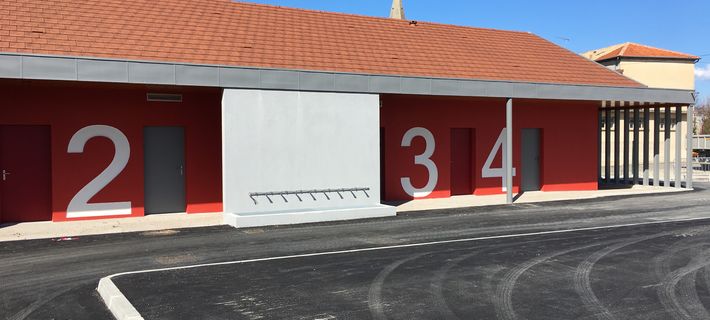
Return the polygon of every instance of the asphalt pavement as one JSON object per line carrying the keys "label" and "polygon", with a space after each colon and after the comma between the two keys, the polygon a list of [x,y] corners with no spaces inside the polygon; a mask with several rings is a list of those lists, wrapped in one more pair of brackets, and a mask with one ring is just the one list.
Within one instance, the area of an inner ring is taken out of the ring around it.
{"label": "asphalt pavement", "polygon": [[[461,318],[500,319],[642,318],[646,319],[693,318],[702,313],[709,300],[705,265],[710,263],[708,220],[694,221],[524,237],[310,257],[210,268],[118,277],[114,281],[147,319],[365,318]],[[394,218],[270,228],[234,229],[228,226],[82,237],[69,241],[36,240],[0,243],[0,319],[108,319],[112,318],[94,291],[99,278],[119,272],[288,255],[356,249],[509,234],[640,223],[655,223],[676,219],[710,219],[710,191],[701,183],[695,192],[480,208],[469,208],[407,213]]]}
{"label": "asphalt pavement", "polygon": [[145,319],[710,319],[704,304],[710,303],[710,220],[699,223],[676,223],[503,239],[437,244],[422,246],[293,258],[118,276],[113,280]]}

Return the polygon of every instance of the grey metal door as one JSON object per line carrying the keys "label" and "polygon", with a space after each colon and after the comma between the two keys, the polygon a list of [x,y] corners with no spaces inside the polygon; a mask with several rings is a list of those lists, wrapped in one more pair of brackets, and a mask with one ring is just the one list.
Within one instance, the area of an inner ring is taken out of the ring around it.
{"label": "grey metal door", "polygon": [[540,190],[540,129],[522,129],[522,174],[521,191],[533,191]]}
{"label": "grey metal door", "polygon": [[186,208],[185,195],[184,128],[180,127],[159,127],[144,127],[144,154],[145,214],[176,212],[184,212]]}

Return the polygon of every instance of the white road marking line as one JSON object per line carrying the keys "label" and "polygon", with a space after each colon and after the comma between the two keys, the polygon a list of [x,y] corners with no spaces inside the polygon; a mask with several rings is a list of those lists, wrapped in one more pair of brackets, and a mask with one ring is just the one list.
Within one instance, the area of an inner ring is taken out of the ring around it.
{"label": "white road marking line", "polygon": [[[410,248],[446,244],[470,242],[499,239],[505,239],[543,235],[571,233],[576,232],[639,226],[686,222],[705,220],[710,220],[710,217],[697,217],[697,218],[651,221],[635,223],[568,229],[567,229],[512,234],[487,236],[468,238],[445,240],[406,244],[385,246],[332,251],[290,255],[261,258],[230,261],[191,265],[185,266],[150,269],[118,273],[102,278],[101,281],[110,282],[118,289],[119,298],[114,291],[111,299],[118,299],[122,301],[119,305],[115,303],[111,304],[110,301],[104,301],[114,316],[119,320],[128,319],[120,316],[127,313],[123,310],[114,310],[111,305],[118,305],[125,306],[133,310],[136,310],[133,306],[112,281],[112,278],[126,275],[190,269],[205,267],[229,265],[282,260],[298,258],[322,256],[343,254],[375,251],[404,248]],[[102,286],[96,289],[101,293]]]}
{"label": "white road marking line", "polygon": [[625,227],[651,225],[680,222],[686,222],[702,220],[710,220],[710,217],[701,217],[697,218],[693,218],[673,220],[664,220],[635,223],[579,228],[523,233],[503,235],[484,236],[480,237],[436,241],[385,246],[323,252],[301,254],[280,256],[221,262],[162,268],[117,273],[107,277],[112,277],[142,273],[198,268],[202,267],[227,265],[279,260],[308,257],[331,255],[363,252],[415,247],[454,243],[469,242],[497,239],[503,239],[541,235],[557,234],[596,230],[620,228]]}

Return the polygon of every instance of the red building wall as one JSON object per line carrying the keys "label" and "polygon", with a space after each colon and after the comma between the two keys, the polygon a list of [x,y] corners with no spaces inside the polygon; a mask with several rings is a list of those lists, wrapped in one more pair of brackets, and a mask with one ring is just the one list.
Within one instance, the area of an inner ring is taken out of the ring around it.
{"label": "red building wall", "polygon": [[[381,122],[385,135],[384,174],[385,200],[409,200],[414,198],[406,193],[400,181],[402,177],[410,177],[412,184],[419,189],[429,180],[429,170],[424,166],[413,163],[415,156],[422,154],[426,147],[423,137],[414,137],[410,147],[402,147],[402,140],[405,133],[413,127],[424,127],[434,135],[435,149],[431,157],[438,170],[438,180],[432,193],[422,198],[450,197],[450,163],[451,159],[450,128],[471,128],[473,133],[472,182],[475,195],[502,194],[502,178],[482,178],[482,169],[505,124],[505,99],[484,99],[387,95],[382,97]],[[541,190],[546,191],[579,190],[597,190],[597,104],[593,102],[527,100],[515,99],[513,106],[514,135],[513,140],[514,155],[513,164],[517,172],[514,178],[514,192],[518,191],[521,174],[520,141],[522,128],[541,128]],[[502,168],[502,148],[497,152],[491,168]]]}
{"label": "red building wall", "polygon": [[[148,126],[183,126],[185,130],[185,150],[186,200],[188,213],[222,211],[221,178],[221,122],[220,117],[221,91],[217,89],[100,84],[8,80],[0,83],[0,95],[3,101],[0,125],[51,125],[52,209],[52,221],[102,218],[96,217],[67,219],[67,206],[76,193],[106,168],[114,157],[114,145],[109,139],[98,137],[88,140],[82,153],[67,153],[68,142],[76,132],[89,125],[107,125],[117,128],[126,136],[130,144],[130,157],[126,166],[117,177],[91,199],[89,203],[131,201],[131,214],[126,216],[140,216],[144,215],[143,144],[143,127]],[[148,102],[145,95],[149,92],[183,93],[183,103]]]}

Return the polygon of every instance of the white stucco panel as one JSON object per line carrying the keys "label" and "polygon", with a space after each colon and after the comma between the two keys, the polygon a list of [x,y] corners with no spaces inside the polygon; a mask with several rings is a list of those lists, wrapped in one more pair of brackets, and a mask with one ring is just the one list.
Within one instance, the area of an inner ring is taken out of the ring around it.
{"label": "white stucco panel", "polygon": [[[224,212],[243,213],[257,213],[365,207],[379,204],[379,95],[257,90],[225,89],[222,102],[224,193]],[[301,201],[294,195],[286,196],[287,203],[281,196],[271,196],[272,203],[264,196],[256,197],[257,203],[250,197],[250,193],[320,189],[350,188],[365,187],[370,188],[368,198],[363,192],[343,193],[343,199],[336,193],[329,193],[330,201],[323,193],[315,194],[315,202],[309,194],[301,194]]]}

